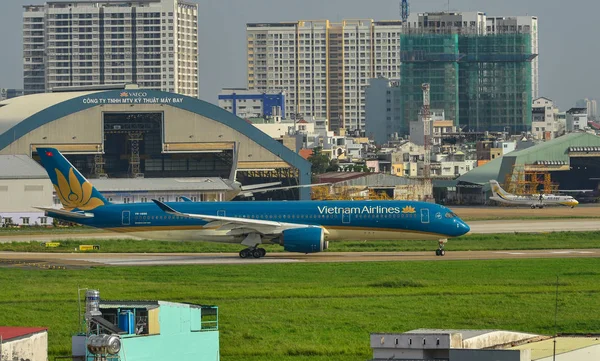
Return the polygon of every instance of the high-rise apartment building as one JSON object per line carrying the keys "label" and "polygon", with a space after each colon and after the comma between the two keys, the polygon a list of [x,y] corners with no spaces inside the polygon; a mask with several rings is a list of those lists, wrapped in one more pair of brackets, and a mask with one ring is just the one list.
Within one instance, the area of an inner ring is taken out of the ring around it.
{"label": "high-rise apartment building", "polygon": [[328,118],[331,130],[346,129],[352,131],[365,129],[365,90],[368,85],[369,79],[377,77],[398,78],[400,67],[399,60],[401,21],[345,20],[341,22],[323,21],[304,21],[284,23],[265,23],[247,24],[248,88],[265,92],[286,91],[286,117],[293,118],[297,116]]}
{"label": "high-rise apartment building", "polygon": [[198,4],[178,0],[82,1],[49,1],[44,5],[24,5],[23,27],[24,94],[45,92],[57,87],[74,86],[90,86],[108,84],[137,83],[141,88],[157,89],[174,92],[194,97],[198,97]]}

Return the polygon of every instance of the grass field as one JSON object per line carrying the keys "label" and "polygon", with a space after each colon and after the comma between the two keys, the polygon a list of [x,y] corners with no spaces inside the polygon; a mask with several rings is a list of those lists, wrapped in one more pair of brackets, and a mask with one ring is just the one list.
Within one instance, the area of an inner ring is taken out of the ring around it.
{"label": "grass field", "polygon": [[553,334],[556,274],[560,274],[558,331],[600,333],[600,259],[542,259],[520,260],[361,263],[319,264],[281,264],[115,268],[95,268],[84,270],[35,270],[12,268],[0,269],[0,325],[49,326],[50,355],[68,355],[70,351],[70,335],[77,331],[77,286],[99,288],[102,299],[155,299],[219,305],[222,360],[250,361],[267,360],[364,360],[370,357],[369,332],[400,332],[422,327],[435,328],[505,329],[546,334]]}
{"label": "grass field", "polygon": [[[554,233],[510,234],[476,234],[450,240],[446,247],[449,251],[456,250],[501,250],[546,249],[567,249],[600,248],[600,232],[552,232]],[[25,242],[0,243],[0,251],[41,252],[71,252],[76,250],[80,244],[99,244],[101,253],[127,253],[134,252],[157,253],[204,253],[227,252],[238,252],[244,247],[238,244],[224,244],[195,241],[181,242],[123,239],[125,240],[70,240],[60,241],[60,246],[55,248],[47,248],[37,241]],[[435,241],[344,241],[340,242],[330,242],[329,252],[359,252],[430,251],[438,247]],[[267,251],[276,252],[284,250],[280,245],[264,245]]]}

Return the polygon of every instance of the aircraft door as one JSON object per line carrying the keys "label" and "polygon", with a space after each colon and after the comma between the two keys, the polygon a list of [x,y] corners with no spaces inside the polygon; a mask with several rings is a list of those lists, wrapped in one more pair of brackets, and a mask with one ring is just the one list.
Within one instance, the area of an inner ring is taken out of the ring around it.
{"label": "aircraft door", "polygon": [[122,225],[130,225],[130,211],[123,211],[122,214]]}
{"label": "aircraft door", "polygon": [[343,213],[342,218],[342,223],[345,224],[350,224],[351,220],[351,214],[347,213],[349,214]]}
{"label": "aircraft door", "polygon": [[224,210],[218,210],[217,215],[217,216],[224,217],[226,216],[226,211]]}
{"label": "aircraft door", "polygon": [[425,224],[429,223],[429,209],[421,209],[421,222]]}

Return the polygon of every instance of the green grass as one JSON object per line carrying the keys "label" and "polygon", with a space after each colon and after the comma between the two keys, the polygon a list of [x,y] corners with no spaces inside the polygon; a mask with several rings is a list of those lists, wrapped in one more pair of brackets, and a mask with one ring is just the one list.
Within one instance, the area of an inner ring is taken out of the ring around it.
{"label": "green grass", "polygon": [[68,355],[70,351],[70,335],[77,331],[77,286],[99,288],[103,299],[155,299],[218,305],[219,309],[222,360],[248,361],[269,360],[303,361],[308,360],[363,360],[370,359],[369,332],[401,332],[416,328],[503,329],[546,334],[554,333],[555,276],[560,273],[558,332],[600,333],[600,293],[600,259],[582,258],[578,259],[550,259],[420,262],[271,264],[157,267],[103,267],[81,270],[33,270],[13,268],[0,268],[0,325],[49,326],[50,355]]}
{"label": "green grass", "polygon": [[[505,234],[474,234],[450,240],[446,247],[449,251],[456,250],[513,250],[536,249],[567,249],[600,248],[600,232],[565,232]],[[68,240],[60,241],[61,245],[55,248],[47,248],[37,241],[25,242],[0,243],[0,251],[41,252],[71,252],[76,250],[80,244],[97,244],[101,246],[99,252],[108,253],[126,253],[135,252],[156,253],[160,252],[171,253],[204,253],[237,252],[243,248],[240,244],[225,244],[196,241],[182,242],[126,239],[122,240]],[[330,242],[329,252],[367,252],[430,251],[437,246],[435,241],[343,241],[341,242]],[[279,252],[284,249],[278,245],[264,245],[268,252]]]}

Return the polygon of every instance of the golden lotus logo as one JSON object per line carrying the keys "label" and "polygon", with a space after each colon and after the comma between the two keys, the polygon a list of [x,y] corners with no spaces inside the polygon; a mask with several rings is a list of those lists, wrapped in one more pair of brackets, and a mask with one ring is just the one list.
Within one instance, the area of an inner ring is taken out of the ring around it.
{"label": "golden lotus logo", "polygon": [[414,207],[410,206],[406,206],[402,209],[402,213],[416,213],[416,211]]}
{"label": "golden lotus logo", "polygon": [[86,181],[82,185],[74,173],[73,168],[70,168],[68,181],[62,173],[57,169],[55,169],[58,185],[54,185],[57,194],[63,205],[66,210],[71,210],[75,208],[82,210],[91,210],[103,205],[105,205],[103,201],[95,197],[91,197],[93,189],[91,184]]}
{"label": "golden lotus logo", "polygon": [[126,92],[121,92],[120,95],[120,97],[127,97],[129,94]]}

